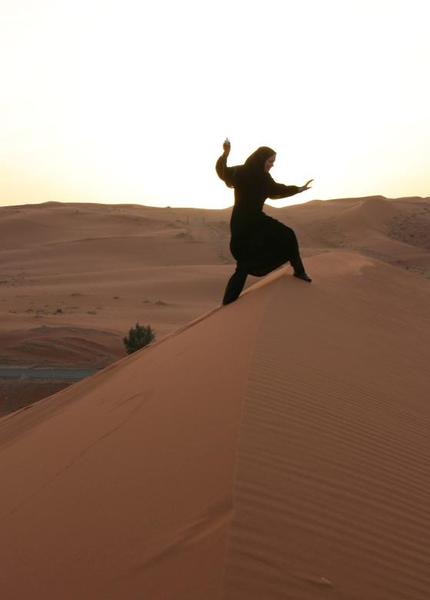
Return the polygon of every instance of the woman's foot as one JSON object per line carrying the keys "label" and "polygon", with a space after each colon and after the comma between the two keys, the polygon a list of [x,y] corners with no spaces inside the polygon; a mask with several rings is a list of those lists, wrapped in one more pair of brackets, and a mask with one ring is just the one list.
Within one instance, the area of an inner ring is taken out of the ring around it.
{"label": "woman's foot", "polygon": [[313,280],[306,274],[308,273],[304,272],[302,273],[294,273],[293,275],[296,277],[308,282],[310,282]]}
{"label": "woman's foot", "polygon": [[237,267],[235,272],[231,277],[226,287],[222,304],[225,305],[235,301],[239,296],[245,284],[247,276],[247,272],[243,269],[239,267]]}

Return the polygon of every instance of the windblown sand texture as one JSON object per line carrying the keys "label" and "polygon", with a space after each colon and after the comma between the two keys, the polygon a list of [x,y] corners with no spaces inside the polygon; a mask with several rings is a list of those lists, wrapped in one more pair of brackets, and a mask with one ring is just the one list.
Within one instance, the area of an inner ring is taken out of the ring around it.
{"label": "windblown sand texture", "polygon": [[0,420],[1,535],[0,540],[0,587],[3,599],[84,600],[279,600],[341,599],[346,600],[427,600],[430,596],[430,511],[429,394],[430,334],[429,283],[425,278],[348,250],[333,250],[309,256],[307,263],[315,282],[310,285],[294,278],[286,267],[253,284],[236,303],[213,310],[156,343],[48,399]]}
{"label": "windblown sand texture", "polygon": [[[103,367],[124,356],[122,338],[135,323],[150,324],[160,338],[220,304],[226,283],[233,270],[234,262],[229,250],[229,221],[232,209],[212,210],[161,208],[127,205],[75,204],[48,203],[44,204],[0,208],[0,364],[35,364],[41,366]],[[430,199],[410,198],[391,200],[381,197],[314,201],[302,205],[279,209],[266,206],[265,212],[295,228],[305,257],[337,248],[352,250],[430,277]],[[249,276],[247,286],[258,280]]]}

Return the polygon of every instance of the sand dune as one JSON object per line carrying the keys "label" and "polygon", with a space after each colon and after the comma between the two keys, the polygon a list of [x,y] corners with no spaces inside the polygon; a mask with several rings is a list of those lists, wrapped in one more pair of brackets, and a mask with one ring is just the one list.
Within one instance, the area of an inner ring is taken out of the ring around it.
{"label": "sand dune", "polygon": [[[226,212],[220,222],[219,211],[200,211],[188,209],[160,209],[137,206],[115,206],[47,203],[47,204],[0,208],[0,256],[2,263],[0,278],[0,320],[1,328],[0,343],[3,363],[69,364],[74,366],[87,361],[85,343],[103,344],[102,350],[93,354],[93,367],[100,363],[100,355],[106,355],[105,365],[124,355],[121,339],[136,322],[149,323],[160,337],[189,321],[217,303],[230,270],[228,253]],[[67,329],[75,331],[75,342],[69,356],[56,350],[61,332]],[[52,337],[52,350],[49,355],[49,344],[45,345],[41,353],[34,343],[31,349],[28,341],[41,326],[46,328],[45,339]],[[81,361],[76,355],[78,337],[83,340]],[[100,340],[106,334],[115,338],[116,344]]]}
{"label": "sand dune", "polygon": [[[50,202],[43,204],[0,208],[0,364],[99,368],[109,364],[125,355],[122,338],[135,323],[150,324],[158,339],[220,304],[226,282],[231,274],[234,263],[229,250],[229,220],[232,209],[216,210],[157,208],[132,205],[70,204]],[[430,276],[430,200],[421,198],[389,199],[374,197],[311,202],[282,209],[266,206],[267,213],[293,227],[298,235],[305,258],[338,248],[353,250],[426,277]],[[5,386],[0,379],[0,412],[7,407],[20,406],[43,397],[45,386],[38,385],[30,395],[28,385],[20,389],[19,383]],[[246,285],[251,286],[258,280],[250,275]]]}
{"label": "sand dune", "polygon": [[348,199],[325,202],[312,202],[299,206],[281,210],[281,220],[289,222],[299,230],[301,240],[305,247],[318,248],[341,248],[350,249],[394,265],[418,272],[430,278],[430,200],[421,198],[407,198],[392,200],[379,196],[375,197]]}
{"label": "sand dune", "polygon": [[291,277],[288,269],[282,269],[255,283],[237,302],[207,313],[144,350],[113,365],[97,375],[35,405],[0,420],[1,531],[0,548],[2,598],[87,599],[239,600],[304,599],[428,600],[430,593],[430,477],[428,445],[430,410],[428,403],[430,344],[429,282],[424,278],[354,252],[335,250],[309,256],[308,263],[316,282],[309,286]]}
{"label": "sand dune", "polygon": [[[78,366],[91,360],[91,353],[87,353],[86,343],[102,344],[103,348],[93,355],[93,366],[109,363],[123,356],[122,337],[136,321],[151,325],[160,338],[219,304],[234,263],[229,250],[229,221],[231,210],[213,210],[158,208],[131,205],[63,204],[50,202],[45,204],[0,208],[0,257],[2,264],[0,276],[0,342],[2,362],[15,363],[58,364]],[[428,276],[430,272],[430,200],[417,198],[391,200],[378,197],[313,202],[281,209],[266,206],[266,212],[295,228],[301,242],[304,255],[310,256],[336,248],[349,249]],[[56,352],[61,331],[67,329],[77,332],[69,354]],[[40,327],[47,327],[45,339],[52,337],[52,352],[48,342],[43,348],[26,343]],[[76,342],[78,338],[83,340],[80,364],[78,360],[79,349]],[[113,343],[101,340],[105,333],[117,341]],[[252,285],[257,280],[249,276],[247,286]]]}

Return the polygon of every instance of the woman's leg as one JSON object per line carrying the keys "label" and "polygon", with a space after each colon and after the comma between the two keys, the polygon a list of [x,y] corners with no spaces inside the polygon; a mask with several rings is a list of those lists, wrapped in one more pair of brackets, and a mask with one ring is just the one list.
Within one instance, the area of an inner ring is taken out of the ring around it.
{"label": "woman's leg", "polygon": [[248,273],[245,269],[237,265],[236,269],[234,273],[231,277],[226,287],[222,304],[225,305],[230,303],[236,300],[239,296],[245,284]]}
{"label": "woman's leg", "polygon": [[292,242],[291,255],[290,262],[293,268],[294,272],[294,276],[295,276],[311,283],[311,278],[307,275],[300,255],[298,243],[297,238],[293,230],[292,232]]}
{"label": "woman's leg", "polygon": [[294,275],[299,275],[305,273],[305,269],[299,252],[298,252],[291,256],[290,262],[294,270]]}
{"label": "woman's leg", "polygon": [[283,262],[290,262],[293,268],[295,276],[305,280],[310,281],[310,279],[307,275],[300,254],[297,237],[293,229],[282,223],[266,215],[264,221],[266,228],[266,242],[268,247],[274,247],[274,256],[280,258],[279,265]]}

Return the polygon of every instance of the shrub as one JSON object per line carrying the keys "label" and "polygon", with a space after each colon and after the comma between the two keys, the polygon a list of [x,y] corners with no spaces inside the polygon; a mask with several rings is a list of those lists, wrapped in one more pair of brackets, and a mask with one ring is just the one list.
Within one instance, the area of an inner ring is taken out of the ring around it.
{"label": "shrub", "polygon": [[128,336],[124,337],[123,340],[127,353],[130,354],[144,347],[152,342],[155,338],[155,334],[150,325],[146,326],[142,326],[137,323],[136,322],[136,326],[131,328],[129,332]]}

